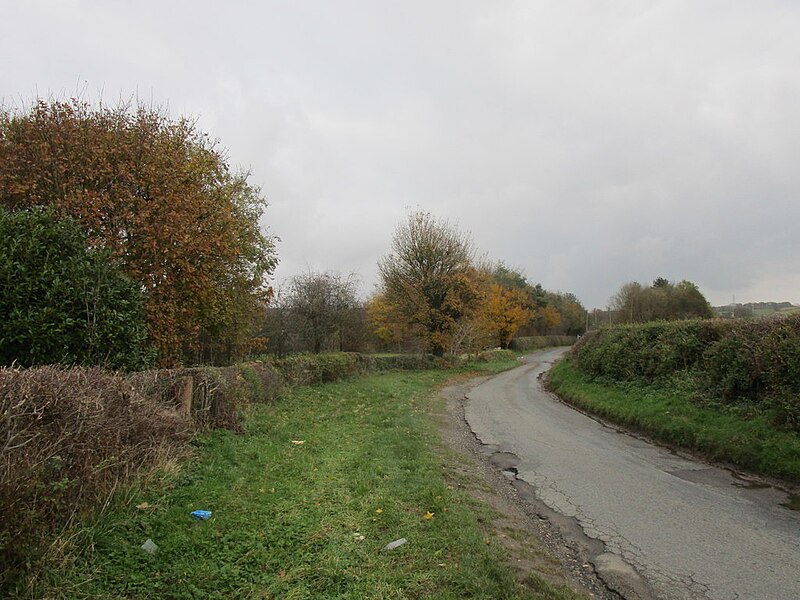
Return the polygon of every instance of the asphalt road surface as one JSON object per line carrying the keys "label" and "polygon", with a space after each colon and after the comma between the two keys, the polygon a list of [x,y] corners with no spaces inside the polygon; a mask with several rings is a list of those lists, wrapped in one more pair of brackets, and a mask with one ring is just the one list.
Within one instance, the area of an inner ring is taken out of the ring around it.
{"label": "asphalt road surface", "polygon": [[575,520],[587,537],[602,541],[605,547],[592,559],[600,575],[609,582],[618,577],[618,589],[630,598],[741,600],[800,600],[800,513],[781,506],[788,494],[774,488],[755,485],[726,471],[678,455],[607,426],[568,407],[543,390],[536,376],[548,369],[564,350],[556,349],[532,354],[521,367],[496,376],[472,389],[467,395],[466,418],[474,434],[493,452],[513,454],[518,479],[530,484],[537,499],[559,514]]}

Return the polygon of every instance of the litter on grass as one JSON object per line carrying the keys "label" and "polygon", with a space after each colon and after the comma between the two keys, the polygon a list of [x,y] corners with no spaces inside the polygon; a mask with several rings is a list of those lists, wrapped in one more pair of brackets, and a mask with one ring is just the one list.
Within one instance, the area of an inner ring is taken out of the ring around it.
{"label": "litter on grass", "polygon": [[384,550],[392,550],[406,543],[407,541],[404,537],[399,539],[391,542],[384,547]]}
{"label": "litter on grass", "polygon": [[158,546],[154,543],[152,539],[148,538],[141,546],[142,549],[149,554],[154,554],[158,550]]}
{"label": "litter on grass", "polygon": [[192,517],[197,520],[208,520],[212,515],[212,511],[202,510],[196,510],[190,513]]}

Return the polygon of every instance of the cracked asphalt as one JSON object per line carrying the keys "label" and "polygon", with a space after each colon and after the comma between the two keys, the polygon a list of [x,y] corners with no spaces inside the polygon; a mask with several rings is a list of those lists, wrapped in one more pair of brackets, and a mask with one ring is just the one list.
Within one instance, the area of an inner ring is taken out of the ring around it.
{"label": "cracked asphalt", "polygon": [[528,484],[537,499],[562,516],[574,520],[588,537],[603,543],[604,551],[595,553],[593,560],[598,575],[625,598],[659,598],[665,600],[795,600],[800,597],[800,513],[781,506],[788,494],[778,489],[754,484],[729,472],[672,452],[605,425],[573,409],[542,389],[539,378],[566,349],[551,349],[530,355],[521,366],[492,378],[471,389],[467,395],[466,420],[477,438],[492,452],[512,454],[517,479]]}

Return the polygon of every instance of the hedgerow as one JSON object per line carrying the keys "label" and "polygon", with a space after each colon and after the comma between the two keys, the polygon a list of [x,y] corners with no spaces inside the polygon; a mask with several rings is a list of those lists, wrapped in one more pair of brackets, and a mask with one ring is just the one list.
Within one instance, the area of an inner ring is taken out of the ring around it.
{"label": "hedgerow", "polygon": [[548,347],[561,346],[568,346],[573,344],[576,340],[575,336],[550,335],[548,336],[531,336],[517,337],[511,340],[509,347],[513,350],[523,352],[531,351]]}
{"label": "hedgerow", "polygon": [[4,580],[17,567],[33,560],[41,542],[56,532],[75,515],[103,503],[121,481],[160,460],[179,455],[191,432],[189,421],[178,412],[143,396],[121,377],[98,368],[68,368],[47,366],[31,369],[0,368],[0,437],[3,441],[0,453],[0,561],[0,591]]}
{"label": "hedgerow", "polygon": [[585,336],[572,350],[571,357],[577,367],[586,374],[614,381],[650,383],[668,380],[681,373],[691,376],[698,400],[725,405],[746,403],[760,412],[770,412],[777,424],[800,432],[800,314],[759,320],[695,320],[618,326],[597,331]]}
{"label": "hedgerow", "polygon": [[144,469],[156,467],[159,460],[180,456],[195,432],[217,428],[242,431],[242,409],[250,403],[274,401],[287,387],[333,381],[377,371],[426,369],[453,365],[429,355],[374,356],[351,353],[300,355],[278,360],[256,361],[225,368],[207,367],[150,370],[125,375],[97,368],[42,367],[30,369],[0,368],[0,515],[0,595],[27,565],[36,564],[50,541],[74,516],[103,505],[116,487]]}

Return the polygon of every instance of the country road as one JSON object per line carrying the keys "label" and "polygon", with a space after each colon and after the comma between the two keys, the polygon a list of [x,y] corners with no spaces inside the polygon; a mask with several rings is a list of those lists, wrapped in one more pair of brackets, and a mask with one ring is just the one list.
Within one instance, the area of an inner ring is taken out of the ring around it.
{"label": "country road", "polygon": [[602,424],[566,406],[541,388],[538,378],[564,350],[541,351],[526,358],[526,364],[481,383],[467,394],[466,420],[479,440],[505,460],[509,469],[516,466],[516,478],[529,484],[536,499],[580,527],[587,537],[602,541],[593,559],[598,574],[629,598],[657,598],[665,600],[795,600],[800,598],[800,514],[781,506],[788,496],[778,489],[750,484],[725,470],[686,458]]}

